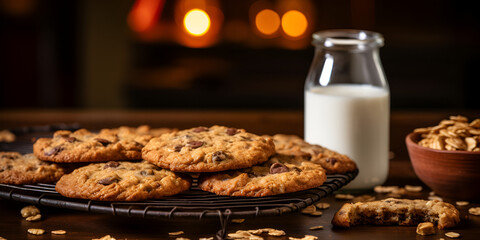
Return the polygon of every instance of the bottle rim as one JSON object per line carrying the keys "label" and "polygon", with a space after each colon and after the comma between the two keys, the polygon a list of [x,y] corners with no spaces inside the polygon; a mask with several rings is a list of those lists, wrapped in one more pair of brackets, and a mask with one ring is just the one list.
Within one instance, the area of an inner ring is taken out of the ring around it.
{"label": "bottle rim", "polygon": [[354,48],[361,49],[367,47],[382,47],[384,44],[384,40],[383,35],[377,32],[370,31],[366,30],[348,29],[333,29],[331,30],[326,30],[320,31],[313,33],[312,38],[313,38],[312,43],[315,46],[322,46],[328,48],[343,47],[350,48]]}

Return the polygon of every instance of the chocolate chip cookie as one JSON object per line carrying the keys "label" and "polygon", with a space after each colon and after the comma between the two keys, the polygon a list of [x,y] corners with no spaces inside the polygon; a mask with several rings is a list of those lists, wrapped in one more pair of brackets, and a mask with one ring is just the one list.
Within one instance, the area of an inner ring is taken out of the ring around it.
{"label": "chocolate chip cookie", "polygon": [[324,169],[317,164],[312,163],[303,159],[299,156],[279,154],[276,154],[263,164],[244,169],[230,171],[202,176],[199,181],[199,186],[202,190],[212,192],[219,195],[237,196],[260,197],[287,193],[299,191],[321,186],[326,179],[326,175]]}
{"label": "chocolate chip cookie", "polygon": [[63,176],[57,183],[55,189],[62,195],[66,197],[105,201],[139,201],[147,199],[157,199],[166,196],[174,195],[189,189],[192,180],[187,176],[180,175],[165,169],[159,168],[145,161],[139,162],[111,161],[106,163],[95,163],[75,170],[71,173]]}
{"label": "chocolate chip cookie", "polygon": [[332,221],[335,226],[344,227],[349,227],[355,225],[365,224],[384,225],[416,225],[422,222],[429,222],[436,223],[439,229],[454,227],[460,221],[459,212],[453,205],[436,200],[419,200],[401,199],[390,198],[378,201],[349,203],[343,205],[340,210],[336,213]]}
{"label": "chocolate chip cookie", "polygon": [[244,168],[267,161],[270,156],[274,154],[274,145],[272,139],[259,136],[247,132],[243,129],[230,128],[222,126],[213,126],[209,128],[205,127],[198,127],[184,130],[172,133],[168,133],[153,139],[143,148],[142,153],[143,158],[156,165],[173,171],[188,172],[214,172],[232,169]]}
{"label": "chocolate chip cookie", "polygon": [[85,129],[81,129],[74,132],[63,130],[55,132],[53,138],[41,138],[36,141],[33,147],[34,153],[40,160],[50,161],[59,163],[88,162],[102,162],[118,160],[130,160],[141,159],[141,150],[152,137],[145,129],[141,129],[128,127],[122,127],[113,129],[102,129],[98,134]]}
{"label": "chocolate chip cookie", "polygon": [[279,153],[297,155],[302,156],[307,159],[314,163],[321,165],[325,169],[327,174],[340,174],[356,170],[357,167],[354,161],[347,156],[328,149],[319,145],[310,144],[298,136],[292,135],[277,134],[272,137],[274,141],[276,150]]}
{"label": "chocolate chip cookie", "polygon": [[51,183],[57,181],[64,173],[64,169],[55,164],[53,164],[41,161],[32,154],[27,154],[23,155],[17,152],[0,152],[0,183],[9,184],[23,184],[46,183]]}

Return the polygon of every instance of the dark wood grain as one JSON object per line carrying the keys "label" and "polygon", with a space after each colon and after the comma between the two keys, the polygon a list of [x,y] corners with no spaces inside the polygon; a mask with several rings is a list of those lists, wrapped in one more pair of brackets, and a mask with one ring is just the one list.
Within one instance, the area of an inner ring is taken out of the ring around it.
{"label": "dark wood grain", "polygon": [[[185,231],[184,237],[195,239],[214,236],[221,227],[218,220],[146,219],[121,217],[104,214],[95,214],[58,208],[40,207],[43,217],[40,222],[28,222],[20,217],[20,209],[27,204],[0,199],[0,237],[10,239],[87,239],[98,238],[108,234],[118,239],[176,239],[168,236],[168,232]],[[134,125],[147,124],[157,127],[172,127],[183,128],[204,125],[219,124],[242,128],[262,134],[287,133],[302,135],[303,127],[303,116],[301,112],[290,111],[238,112],[163,111],[159,112],[139,111],[52,111],[48,112],[14,111],[1,111],[0,116],[0,128],[8,128],[57,123],[78,123],[82,126],[93,129],[123,125]],[[251,218],[240,224],[228,223],[228,232],[244,229],[255,229],[271,227],[284,230],[290,237],[302,237],[307,234],[317,236],[321,239],[391,239],[413,239],[424,240],[446,238],[443,230],[432,236],[420,236],[416,234],[414,226],[358,226],[347,229],[334,229],[330,222],[335,212],[345,202],[336,200],[331,196],[323,200],[331,204],[331,208],[324,211],[323,216],[313,217],[297,213],[281,216]],[[394,156],[390,161],[389,177],[385,185],[400,185],[411,184],[424,186],[422,193],[406,195],[407,198],[426,198],[430,191],[416,176],[409,161],[404,141],[405,136],[415,128],[433,125],[452,113],[444,111],[423,113],[417,112],[393,112],[391,120],[391,149]],[[480,217],[467,214],[467,208],[474,206],[479,207],[480,203],[476,202],[466,207],[459,207],[462,220],[460,225],[451,230],[461,234],[463,239],[477,239],[480,234]],[[34,236],[27,233],[27,228],[41,228],[47,230],[46,235]],[[66,236],[56,236],[48,233],[57,229],[67,230]],[[323,224],[324,230],[311,231],[309,227]],[[463,112],[471,118],[480,116],[479,112]],[[274,237],[263,235],[267,239],[288,239],[288,237]],[[378,199],[385,198],[384,194],[365,193],[375,195]],[[445,199],[450,202],[462,199]]]}

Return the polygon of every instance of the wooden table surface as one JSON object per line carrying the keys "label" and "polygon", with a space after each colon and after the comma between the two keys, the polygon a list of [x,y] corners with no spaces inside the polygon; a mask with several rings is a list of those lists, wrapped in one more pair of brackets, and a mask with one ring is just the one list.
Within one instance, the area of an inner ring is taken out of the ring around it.
{"label": "wooden table surface", "polygon": [[[10,239],[88,239],[99,238],[108,234],[118,239],[176,239],[168,236],[168,232],[185,231],[180,237],[195,239],[202,237],[213,237],[221,227],[219,221],[215,219],[192,220],[172,219],[148,219],[121,217],[107,214],[97,214],[51,207],[39,206],[43,219],[37,222],[29,222],[20,217],[20,209],[27,204],[4,199],[0,199],[0,237]],[[32,111],[22,110],[20,111],[0,111],[0,129],[13,128],[59,123],[77,123],[86,128],[95,129],[125,125],[135,126],[142,124],[148,124],[154,127],[175,127],[180,129],[202,125],[206,126],[217,124],[243,128],[259,134],[285,133],[303,135],[303,116],[301,111],[243,111],[239,112],[225,111],[125,111],[121,110],[69,111]],[[228,233],[240,230],[272,228],[284,230],[288,236],[276,237],[261,235],[267,239],[288,239],[288,237],[302,237],[307,234],[316,236],[320,239],[412,239],[423,240],[444,238],[449,239],[443,235],[446,231],[439,229],[435,235],[427,236],[416,235],[414,226],[356,226],[349,229],[333,229],[330,222],[334,214],[345,201],[335,200],[332,195],[321,201],[330,203],[331,207],[320,217],[307,216],[300,213],[294,213],[282,216],[248,218],[241,224],[229,223],[227,229]],[[417,127],[430,126],[453,114],[462,114],[471,118],[480,118],[480,111],[457,111],[405,112],[391,112],[391,155],[389,176],[385,185],[421,185],[425,188],[421,193],[405,195],[406,198],[426,198],[430,191],[416,176],[409,161],[403,137]],[[461,239],[480,239],[480,216],[469,215],[467,211],[469,207],[480,207],[480,202],[473,202],[467,207],[458,207],[461,213],[461,223],[451,230],[461,234]],[[48,232],[41,236],[35,236],[27,233],[28,228],[39,228],[44,229]],[[67,230],[67,235],[51,235],[49,231],[58,229]],[[311,226],[324,225],[324,230],[308,230]],[[362,193],[373,195],[378,199],[386,198],[386,194]],[[460,199],[444,199],[452,203]]]}

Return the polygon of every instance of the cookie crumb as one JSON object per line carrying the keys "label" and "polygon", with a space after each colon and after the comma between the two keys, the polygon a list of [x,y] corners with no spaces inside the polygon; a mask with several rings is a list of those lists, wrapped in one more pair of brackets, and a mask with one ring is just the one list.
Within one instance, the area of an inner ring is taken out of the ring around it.
{"label": "cookie crumb", "polygon": [[319,226],[315,226],[308,228],[311,230],[319,230],[324,229],[324,226],[320,225]]}
{"label": "cookie crumb", "polygon": [[415,186],[409,185],[405,185],[405,187],[404,187],[406,191],[411,192],[421,192],[423,190],[422,186]]}
{"label": "cookie crumb", "polygon": [[324,210],[324,209],[328,209],[330,206],[330,204],[328,203],[320,202],[315,204],[316,208]]}
{"label": "cookie crumb", "polygon": [[301,213],[306,214],[310,214],[316,211],[316,209],[315,205],[310,205],[305,208],[301,210]]}
{"label": "cookie crumb", "polygon": [[27,206],[21,209],[21,211],[20,211],[23,218],[26,218],[38,215],[39,213],[40,215],[40,211],[36,206],[30,205],[31,206]]}
{"label": "cookie crumb", "polygon": [[469,202],[467,201],[456,201],[456,205],[459,206],[465,206],[469,205]]}
{"label": "cookie crumb", "polygon": [[117,240],[115,238],[109,235],[107,235],[103,237],[97,239],[97,238],[91,240]]}
{"label": "cookie crumb", "polygon": [[417,234],[425,236],[426,235],[430,235],[435,234],[435,229],[433,223],[429,222],[424,222],[419,224],[418,225],[416,231]]}
{"label": "cookie crumb", "polygon": [[460,236],[460,234],[456,232],[448,232],[444,234],[446,235],[445,236],[449,237],[450,238],[459,238]]}
{"label": "cookie crumb", "polygon": [[336,194],[335,197],[337,200],[351,200],[355,197],[353,195],[349,194]]}
{"label": "cookie crumb", "polygon": [[41,214],[38,214],[34,216],[30,216],[26,218],[26,220],[31,222],[40,220],[41,218]]}
{"label": "cookie crumb", "polygon": [[468,212],[473,215],[480,216],[480,207],[472,207],[474,208],[469,208]]}
{"label": "cookie crumb", "polygon": [[66,231],[64,230],[52,230],[51,233],[55,235],[65,235],[66,233]]}
{"label": "cookie crumb", "polygon": [[231,222],[234,223],[242,223],[246,220],[244,219],[232,219]]}
{"label": "cookie crumb", "polygon": [[169,232],[168,234],[171,236],[177,236],[185,233],[182,231],[178,231],[176,232]]}
{"label": "cookie crumb", "polygon": [[311,235],[306,235],[302,238],[299,238],[289,237],[289,240],[314,240],[318,239],[318,237]]}
{"label": "cookie crumb", "polygon": [[28,232],[29,233],[35,235],[42,235],[46,232],[45,231],[44,229],[38,229],[32,228],[27,230]]}

